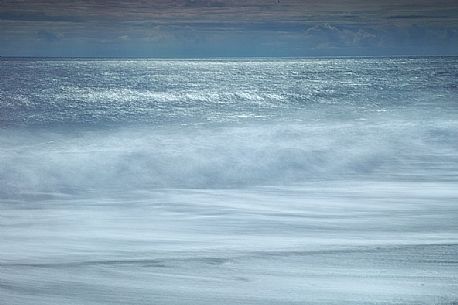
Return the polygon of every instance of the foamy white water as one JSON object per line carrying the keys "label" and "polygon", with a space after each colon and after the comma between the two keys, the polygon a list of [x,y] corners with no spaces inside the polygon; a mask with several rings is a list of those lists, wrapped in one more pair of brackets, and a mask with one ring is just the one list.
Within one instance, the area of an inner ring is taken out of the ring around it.
{"label": "foamy white water", "polygon": [[458,121],[456,79],[458,59],[450,58],[422,58],[198,61],[8,60],[0,61],[0,101],[0,304],[391,304],[455,304],[458,300]]}

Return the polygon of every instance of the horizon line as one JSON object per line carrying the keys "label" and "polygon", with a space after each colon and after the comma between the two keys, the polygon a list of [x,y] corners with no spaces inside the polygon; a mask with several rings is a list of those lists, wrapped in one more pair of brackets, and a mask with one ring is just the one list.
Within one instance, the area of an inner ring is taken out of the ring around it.
{"label": "horizon line", "polygon": [[423,54],[399,54],[395,55],[326,55],[292,56],[220,56],[213,56],[191,57],[183,57],[141,56],[44,56],[22,55],[18,56],[12,55],[0,55],[0,58],[9,59],[31,59],[35,58],[46,59],[141,59],[164,60],[206,60],[211,59],[215,60],[222,59],[302,59],[325,58],[379,58],[414,57],[458,57],[458,54],[454,55],[446,54],[442,55],[434,54],[429,55]]}

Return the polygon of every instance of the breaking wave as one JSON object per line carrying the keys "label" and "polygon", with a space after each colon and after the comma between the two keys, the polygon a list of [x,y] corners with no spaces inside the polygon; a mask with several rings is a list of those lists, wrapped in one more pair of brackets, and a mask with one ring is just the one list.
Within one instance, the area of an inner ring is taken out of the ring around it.
{"label": "breaking wave", "polygon": [[367,124],[364,120],[360,123],[294,124],[260,124],[243,126],[169,127],[140,127],[109,129],[77,130],[72,132],[51,132],[46,129],[32,130],[3,129],[1,133],[2,151],[0,158],[0,182],[3,186],[2,195],[7,196],[30,192],[73,192],[110,189],[131,190],[161,188],[219,188],[293,184],[325,179],[391,179],[395,178],[424,179],[444,179],[451,178],[457,171],[452,138],[458,135],[456,126],[446,123],[420,127],[404,121]]}

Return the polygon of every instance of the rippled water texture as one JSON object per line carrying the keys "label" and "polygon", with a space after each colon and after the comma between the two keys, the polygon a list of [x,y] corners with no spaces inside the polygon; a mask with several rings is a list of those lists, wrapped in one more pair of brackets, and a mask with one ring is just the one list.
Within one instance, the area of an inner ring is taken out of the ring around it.
{"label": "rippled water texture", "polygon": [[364,58],[220,60],[88,60],[0,59],[0,305],[81,304],[424,304],[450,305],[458,303],[458,57],[429,58]]}

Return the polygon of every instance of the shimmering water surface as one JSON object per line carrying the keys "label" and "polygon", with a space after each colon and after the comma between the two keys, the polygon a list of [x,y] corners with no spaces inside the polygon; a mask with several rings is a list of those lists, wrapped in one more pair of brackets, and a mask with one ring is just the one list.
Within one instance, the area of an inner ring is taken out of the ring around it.
{"label": "shimmering water surface", "polygon": [[0,59],[0,305],[76,304],[457,304],[458,296],[458,57],[408,58],[253,59],[249,60],[90,60]]}

